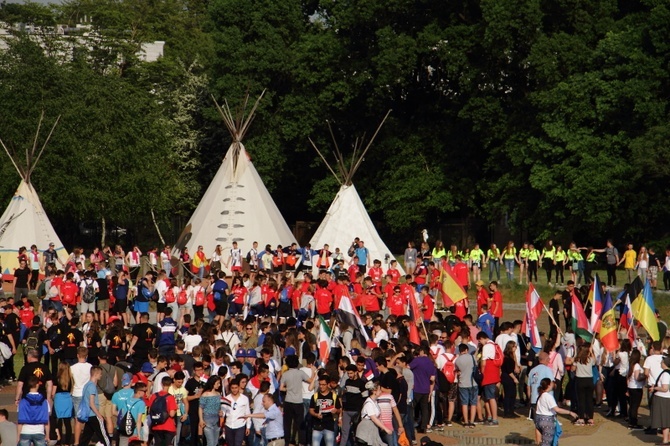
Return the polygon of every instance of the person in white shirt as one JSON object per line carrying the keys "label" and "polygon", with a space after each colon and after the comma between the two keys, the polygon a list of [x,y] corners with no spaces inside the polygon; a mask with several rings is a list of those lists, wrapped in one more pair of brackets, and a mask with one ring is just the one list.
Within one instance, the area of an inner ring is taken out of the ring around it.
{"label": "person in white shirt", "polygon": [[198,333],[198,328],[194,325],[189,326],[188,334],[184,338],[185,346],[184,351],[191,354],[193,348],[198,345],[202,342],[202,337]]}
{"label": "person in white shirt", "polygon": [[628,428],[633,430],[644,429],[638,423],[638,410],[642,401],[644,382],[645,384],[646,378],[643,368],[640,364],[641,360],[641,354],[638,350],[634,350],[630,353],[629,360],[629,371],[627,377],[627,385],[629,400],[629,409],[628,413],[629,417],[628,422]]}
{"label": "person in white shirt", "polygon": [[96,297],[99,291],[99,286],[95,277],[95,273],[91,271],[86,273],[84,279],[79,282],[79,293],[82,298],[80,304],[80,314],[85,314],[90,311],[95,314],[96,310],[96,302],[95,298],[92,302],[84,302],[83,298],[87,289],[92,290],[92,291]]}
{"label": "person in white shirt", "polygon": [[172,267],[170,263],[171,255],[170,250],[170,246],[166,245],[163,251],[162,250],[160,254],[161,262],[161,268],[165,270],[166,272],[166,276],[169,277],[171,272]]}
{"label": "person in white shirt", "polygon": [[373,334],[373,341],[378,345],[383,340],[388,341],[389,337],[388,333],[385,329],[385,322],[377,320],[373,322],[372,332]]}
{"label": "person in white shirt", "polygon": [[555,414],[562,414],[577,418],[577,414],[565,409],[560,408],[556,402],[552,393],[554,386],[554,381],[549,378],[543,378],[540,383],[539,395],[536,406],[535,421],[535,427],[541,434],[541,439],[540,446],[552,446],[556,426],[555,419]]}
{"label": "person in white shirt", "polygon": [[158,294],[157,309],[157,322],[159,322],[163,319],[165,315],[166,301],[166,297],[165,295],[169,287],[166,281],[167,276],[165,271],[161,270],[156,281],[155,286],[155,290]]}
{"label": "person in white shirt", "polygon": [[230,394],[222,399],[223,412],[225,427],[225,433],[226,441],[229,446],[242,446],[243,440],[248,436],[251,425],[251,421],[247,416],[251,414],[249,401],[247,397],[241,393],[240,382],[236,379],[232,379],[229,384],[229,388]]}
{"label": "person in white shirt", "polygon": [[651,427],[654,431],[659,428],[662,429],[662,444],[670,444],[670,410],[670,357],[665,356],[661,363],[662,371],[657,378],[654,384],[648,391],[653,394],[653,402],[651,406],[651,419],[652,417]]}
{"label": "person in white shirt", "polygon": [[[83,389],[85,385],[90,379],[90,372],[92,365],[87,362],[88,350],[86,347],[77,347],[77,356],[78,362],[71,366],[71,371],[73,379],[72,398],[74,408],[78,408],[81,402],[83,393]],[[74,444],[79,444],[79,439],[82,430],[83,424],[75,419],[74,440]]]}

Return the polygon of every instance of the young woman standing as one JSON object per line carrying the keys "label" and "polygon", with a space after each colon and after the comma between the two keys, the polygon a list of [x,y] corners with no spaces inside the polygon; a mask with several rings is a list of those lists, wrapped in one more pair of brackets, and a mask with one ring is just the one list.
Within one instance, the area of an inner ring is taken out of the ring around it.
{"label": "young woman standing", "polygon": [[553,240],[549,239],[547,241],[540,257],[540,261],[541,261],[546,273],[548,286],[552,286],[551,279],[552,275],[552,271],[554,268],[554,258],[556,251],[555,247],[553,245]]}

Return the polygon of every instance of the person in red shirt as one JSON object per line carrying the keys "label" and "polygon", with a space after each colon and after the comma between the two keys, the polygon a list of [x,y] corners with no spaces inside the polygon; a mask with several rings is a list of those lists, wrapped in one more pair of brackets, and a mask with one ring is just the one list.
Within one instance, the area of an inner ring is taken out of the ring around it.
{"label": "person in red shirt", "polygon": [[347,276],[341,275],[337,277],[336,284],[333,290],[334,306],[335,309],[338,309],[340,301],[343,296],[349,296],[349,288],[347,284]]}
{"label": "person in red shirt", "polygon": [[246,305],[247,301],[247,296],[248,290],[243,284],[241,276],[235,276],[232,283],[231,295],[233,300],[228,309],[228,314],[234,316],[243,314],[244,305]]}
{"label": "person in red shirt", "polygon": [[456,257],[456,263],[453,267],[452,270],[455,276],[457,281],[464,289],[467,293],[469,286],[469,272],[467,264],[462,261],[462,257],[458,254]]}
{"label": "person in red shirt", "polygon": [[400,278],[400,272],[397,268],[397,261],[392,259],[389,265],[389,268],[386,273],[387,276],[391,276],[390,282],[396,284],[399,282]]}
{"label": "person in red shirt", "polygon": [[347,270],[349,277],[350,282],[354,283],[360,270],[357,263],[358,261],[358,256],[354,256],[352,259],[351,264]]}
{"label": "person in red shirt", "polygon": [[478,279],[475,283],[477,294],[477,301],[476,299],[477,307],[477,317],[481,316],[483,312],[482,307],[484,305],[488,305],[489,294],[484,286],[484,282]]}
{"label": "person in red shirt", "polygon": [[361,298],[361,305],[364,309],[366,313],[372,313],[381,311],[380,300],[380,296],[377,292],[371,278],[369,276],[365,278],[364,283],[365,292],[363,294]]}
{"label": "person in red shirt", "polygon": [[67,273],[65,282],[60,286],[60,300],[62,301],[63,305],[76,306],[77,302],[77,296],[79,288],[74,281],[74,274],[71,272]]}
{"label": "person in red shirt", "polygon": [[495,320],[494,330],[494,334],[497,335],[499,328],[499,322],[503,315],[503,306],[502,295],[498,289],[498,285],[497,281],[491,281],[488,289],[492,292],[490,309],[489,311]]}
{"label": "person in red shirt", "polygon": [[174,396],[169,394],[168,391],[173,381],[171,377],[166,376],[161,379],[162,390],[152,395],[148,402],[149,413],[151,413],[151,406],[160,398],[165,400],[168,416],[165,422],[151,425],[151,430],[154,436],[154,444],[157,446],[168,446],[172,445],[176,432],[176,427],[175,418],[178,407]]}
{"label": "person in red shirt", "polygon": [[[407,304],[401,292],[401,287],[398,285],[391,285],[391,291],[387,297],[386,303],[389,309],[389,312],[391,315],[399,317],[407,314],[406,304]],[[389,286],[387,284],[387,289]]]}
{"label": "person in red shirt", "polygon": [[433,319],[435,307],[434,299],[429,293],[428,287],[423,287],[420,292],[422,301],[421,306],[421,310],[423,314],[423,319],[425,323],[429,322]]}
{"label": "person in red shirt", "polygon": [[328,285],[327,281],[323,280],[319,280],[317,283],[317,288],[314,294],[316,305],[317,313],[326,320],[330,319],[331,314],[333,299],[332,293],[327,289]]}
{"label": "person in red shirt", "polygon": [[425,286],[427,280],[428,270],[426,266],[421,261],[420,254],[417,262],[417,266],[414,272],[414,282],[416,283],[419,290]]}
{"label": "person in red shirt", "polygon": [[381,267],[381,260],[375,259],[373,263],[373,267],[368,271],[368,275],[372,280],[373,285],[376,287],[378,292],[381,293],[382,283],[383,271]]}

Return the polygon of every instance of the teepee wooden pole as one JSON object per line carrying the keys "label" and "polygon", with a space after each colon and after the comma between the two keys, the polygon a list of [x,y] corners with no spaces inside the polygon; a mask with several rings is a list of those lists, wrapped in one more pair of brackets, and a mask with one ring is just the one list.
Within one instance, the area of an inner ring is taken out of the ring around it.
{"label": "teepee wooden pole", "polygon": [[335,150],[335,156],[342,180],[339,184],[348,184],[350,180],[346,172],[344,160],[340,149],[334,134],[330,121],[326,121],[329,129],[330,134],[334,144]]}
{"label": "teepee wooden pole", "polygon": [[58,124],[61,117],[61,115],[59,115],[56,119],[48,135],[44,142],[40,151],[35,159],[29,167],[30,172],[28,176],[30,176],[30,174],[34,169],[42,155],[47,146],[54,131]]}
{"label": "teepee wooden pole", "polygon": [[370,148],[375,139],[388,117],[392,111],[390,108],[377,128],[375,132],[365,148],[357,162],[356,162],[352,172],[352,176],[356,172],[363,160],[365,155]]}
{"label": "teepee wooden pole", "polygon": [[15,161],[14,158],[2,140],[0,138],[0,144],[4,149],[18,173],[22,179],[25,179],[25,176]]}
{"label": "teepee wooden pole", "polygon": [[308,140],[324,162],[327,167],[336,179],[341,186],[342,182],[330,165],[322,154],[317,147],[311,138],[308,137]]}

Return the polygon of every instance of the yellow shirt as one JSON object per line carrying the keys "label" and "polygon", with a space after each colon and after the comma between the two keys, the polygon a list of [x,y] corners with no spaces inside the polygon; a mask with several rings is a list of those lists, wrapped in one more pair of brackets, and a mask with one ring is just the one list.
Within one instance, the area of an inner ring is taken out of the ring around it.
{"label": "yellow shirt", "polygon": [[624,267],[627,269],[631,269],[635,268],[635,264],[637,256],[636,250],[630,249],[626,251],[625,252],[623,256],[624,258]]}
{"label": "yellow shirt", "polygon": [[511,251],[506,248],[504,248],[503,253],[504,258],[508,260],[515,259],[516,253],[517,252],[515,247],[512,247]]}
{"label": "yellow shirt", "polygon": [[470,253],[470,258],[475,262],[479,262],[484,255],[484,252],[480,249],[473,249]]}
{"label": "yellow shirt", "polygon": [[184,402],[188,396],[188,392],[183,385],[177,389],[173,386],[170,386],[168,393],[174,396],[177,403],[178,408],[177,412],[177,416],[183,416],[182,409],[185,409]]}

